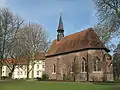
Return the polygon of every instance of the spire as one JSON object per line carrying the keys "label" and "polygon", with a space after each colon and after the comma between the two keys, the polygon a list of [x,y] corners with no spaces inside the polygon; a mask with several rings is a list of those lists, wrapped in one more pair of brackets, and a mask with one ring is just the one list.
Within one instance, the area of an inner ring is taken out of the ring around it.
{"label": "spire", "polygon": [[62,12],[60,12],[60,16],[59,23],[58,30],[64,30],[63,27],[62,16]]}
{"label": "spire", "polygon": [[57,37],[57,41],[60,41],[64,36],[64,32],[62,20],[62,13],[60,13],[59,25],[58,26],[57,33],[58,31]]}

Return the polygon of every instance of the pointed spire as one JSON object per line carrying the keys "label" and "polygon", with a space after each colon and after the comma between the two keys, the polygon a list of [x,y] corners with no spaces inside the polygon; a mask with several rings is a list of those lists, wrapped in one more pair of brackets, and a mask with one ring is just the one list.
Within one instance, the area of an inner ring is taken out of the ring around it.
{"label": "pointed spire", "polygon": [[63,26],[62,17],[62,12],[60,12],[60,16],[59,23],[58,30],[64,30]]}
{"label": "pointed spire", "polygon": [[60,41],[64,36],[64,32],[62,20],[62,13],[60,13],[59,25],[58,26],[57,33],[58,31],[57,37],[57,41]]}

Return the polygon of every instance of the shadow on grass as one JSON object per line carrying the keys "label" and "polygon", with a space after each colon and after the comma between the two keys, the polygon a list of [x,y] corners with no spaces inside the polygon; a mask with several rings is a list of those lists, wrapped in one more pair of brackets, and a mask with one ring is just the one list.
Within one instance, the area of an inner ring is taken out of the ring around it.
{"label": "shadow on grass", "polygon": [[0,83],[16,83],[25,82],[27,80],[0,80]]}
{"label": "shadow on grass", "polygon": [[120,81],[110,81],[108,82],[93,82],[93,84],[98,85],[102,85],[100,86],[104,85],[109,87],[108,90],[120,90]]}
{"label": "shadow on grass", "polygon": [[93,82],[93,84],[102,85],[120,85],[120,81],[109,81],[105,82]]}

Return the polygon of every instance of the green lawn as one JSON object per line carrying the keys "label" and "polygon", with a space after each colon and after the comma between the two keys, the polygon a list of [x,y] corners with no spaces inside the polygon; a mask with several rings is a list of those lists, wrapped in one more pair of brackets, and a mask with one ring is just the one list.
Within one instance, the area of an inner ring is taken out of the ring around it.
{"label": "green lawn", "polygon": [[104,83],[105,84],[100,84],[84,83],[80,83],[64,82],[50,82],[34,81],[6,81],[8,82],[4,81],[6,82],[0,82],[0,90],[120,90],[120,83],[118,84],[119,83],[115,84],[116,83],[112,84]]}

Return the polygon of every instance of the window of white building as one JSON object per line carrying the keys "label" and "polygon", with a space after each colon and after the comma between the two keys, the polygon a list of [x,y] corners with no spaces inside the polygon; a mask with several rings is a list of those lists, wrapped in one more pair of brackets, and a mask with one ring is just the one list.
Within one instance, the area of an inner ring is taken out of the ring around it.
{"label": "window of white building", "polygon": [[45,68],[45,65],[42,65],[42,68]]}
{"label": "window of white building", "polygon": [[37,71],[37,75],[39,75],[39,71]]}
{"label": "window of white building", "polygon": [[22,70],[21,72],[21,76],[23,74]]}
{"label": "window of white building", "polygon": [[18,70],[17,75],[19,75],[19,71]]}
{"label": "window of white building", "polygon": [[39,69],[39,65],[37,65],[37,69]]}

